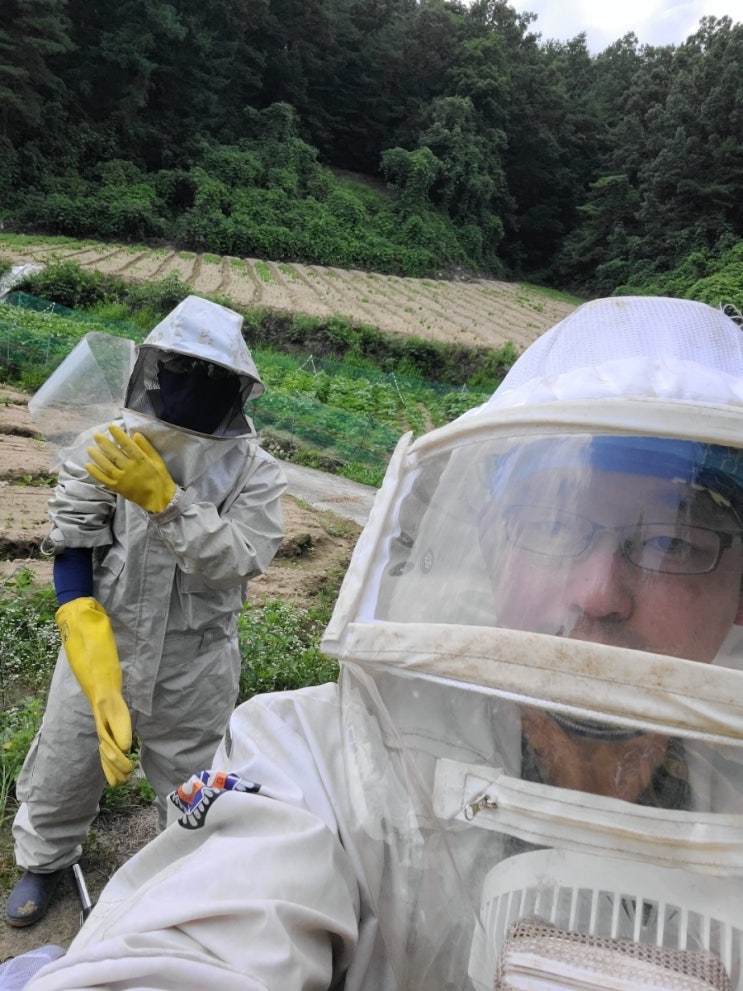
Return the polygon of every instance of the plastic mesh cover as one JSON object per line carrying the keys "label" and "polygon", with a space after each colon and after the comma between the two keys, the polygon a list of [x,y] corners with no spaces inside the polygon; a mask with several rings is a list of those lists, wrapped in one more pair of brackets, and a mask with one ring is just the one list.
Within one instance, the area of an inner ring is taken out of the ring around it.
{"label": "plastic mesh cover", "polygon": [[11,958],[0,964],[0,991],[21,991],[36,973],[47,964],[59,958],[65,954],[65,950],[60,946],[52,944],[46,944],[18,956]]}
{"label": "plastic mesh cover", "polygon": [[696,301],[650,297],[616,297],[588,302],[535,341],[515,363],[496,392],[483,409],[568,399],[621,396],[651,396],[717,403],[743,402],[743,330],[720,310]]}
{"label": "plastic mesh cover", "polygon": [[712,953],[701,951],[688,951],[642,944],[629,940],[592,936],[559,929],[538,919],[520,919],[510,928],[499,959],[494,985],[495,991],[517,991],[522,988],[531,991],[567,989],[634,991],[647,988],[665,991],[731,991],[731,982],[721,961]]}
{"label": "plastic mesh cover", "polygon": [[[127,409],[157,418],[162,415],[162,404],[160,400],[160,386],[157,375],[157,365],[163,353],[159,348],[140,346],[135,367],[130,379],[125,399],[125,405]],[[255,431],[252,422],[244,412],[243,407],[255,386],[254,380],[241,375],[241,390],[234,402],[221,421],[209,434],[214,436],[237,437],[253,435]]]}

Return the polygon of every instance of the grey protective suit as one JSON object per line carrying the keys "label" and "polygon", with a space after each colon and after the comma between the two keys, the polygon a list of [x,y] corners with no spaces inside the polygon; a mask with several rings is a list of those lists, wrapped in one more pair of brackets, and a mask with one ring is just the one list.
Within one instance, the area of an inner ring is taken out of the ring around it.
{"label": "grey protective suit", "polygon": [[[157,795],[162,817],[164,797],[197,768],[209,765],[238,696],[240,661],[236,632],[238,614],[245,600],[248,580],[266,570],[283,537],[280,497],[286,485],[279,464],[256,444],[254,427],[241,411],[245,397],[263,390],[249,352],[242,339],[238,314],[214,336],[192,328],[193,319],[173,319],[176,310],[151,333],[139,350],[121,423],[131,433],[140,430],[159,451],[178,487],[172,502],[161,513],[151,514],[96,483],[84,468],[92,436],[81,436],[64,462],[49,509],[53,526],[45,544],[54,555],[69,547],[93,549],[93,594],[110,615],[123,674],[123,695],[130,709],[134,733],[140,738],[140,764]],[[104,780],[98,757],[97,736],[89,704],[77,684],[62,649],[54,673],[42,727],[32,745],[16,786],[20,805],[13,827],[18,865],[47,872],[78,861],[89,826],[96,814]],[[179,428],[158,419],[157,363],[164,351],[206,359],[240,373],[241,391],[233,406],[212,435]],[[192,310],[205,302],[190,296]]]}

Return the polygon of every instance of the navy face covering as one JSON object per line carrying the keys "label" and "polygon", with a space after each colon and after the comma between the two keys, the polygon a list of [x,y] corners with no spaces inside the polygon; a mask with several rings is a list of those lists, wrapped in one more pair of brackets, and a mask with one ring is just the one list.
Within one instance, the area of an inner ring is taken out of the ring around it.
{"label": "navy face covering", "polygon": [[171,424],[203,433],[212,433],[235,403],[240,390],[240,380],[236,374],[218,378],[192,371],[187,373],[173,371],[160,364],[158,370],[162,408],[160,418]]}

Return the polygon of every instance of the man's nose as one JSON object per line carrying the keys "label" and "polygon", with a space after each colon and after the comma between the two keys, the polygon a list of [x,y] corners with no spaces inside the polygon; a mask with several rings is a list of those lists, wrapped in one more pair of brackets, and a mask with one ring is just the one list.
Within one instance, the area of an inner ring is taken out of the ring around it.
{"label": "man's nose", "polygon": [[631,576],[627,570],[632,568],[625,559],[619,546],[616,534],[609,532],[600,532],[595,535],[589,548],[572,564],[567,581],[572,604],[585,614],[597,618],[627,619],[633,611],[634,601],[631,586]]}

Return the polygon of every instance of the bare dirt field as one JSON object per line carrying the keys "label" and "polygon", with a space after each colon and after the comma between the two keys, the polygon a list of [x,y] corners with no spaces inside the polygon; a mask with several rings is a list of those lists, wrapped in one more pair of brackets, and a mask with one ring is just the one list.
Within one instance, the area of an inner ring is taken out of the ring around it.
{"label": "bare dirt field", "polygon": [[[307,607],[330,575],[344,572],[374,494],[373,490],[287,465],[289,490],[282,500],[286,535],[277,557],[263,576],[251,582],[250,593],[253,601],[280,599]],[[48,454],[27,408],[28,395],[0,383],[0,595],[4,579],[26,567],[36,572],[39,582],[51,582],[51,561],[39,557],[39,545],[48,528],[47,502],[52,490],[42,482],[48,478]],[[114,868],[122,863],[155,833],[154,811],[148,808],[116,815],[104,814],[96,821],[81,864],[94,901]],[[12,929],[0,920],[0,961],[47,942],[67,947],[79,928],[80,903],[71,873],[62,882],[47,918],[29,929]]]}
{"label": "bare dirt field", "polygon": [[45,263],[53,259],[72,259],[82,266],[136,280],[160,279],[174,272],[198,294],[223,294],[239,306],[288,313],[300,313],[321,318],[340,316],[354,323],[371,325],[383,332],[477,347],[498,348],[509,341],[520,351],[576,307],[570,302],[554,298],[524,284],[481,279],[457,280],[403,278],[353,270],[264,261],[124,246],[96,244],[70,247],[42,241],[14,248],[0,242],[0,258],[16,264]]}

